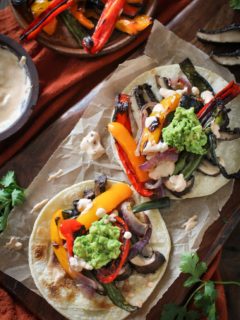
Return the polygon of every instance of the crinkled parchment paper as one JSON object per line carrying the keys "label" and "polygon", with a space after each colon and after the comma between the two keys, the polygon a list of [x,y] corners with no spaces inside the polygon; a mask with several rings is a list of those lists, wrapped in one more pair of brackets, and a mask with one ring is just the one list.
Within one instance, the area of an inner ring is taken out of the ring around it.
{"label": "crinkled parchment paper", "polygon": [[[115,95],[121,91],[128,83],[141,73],[158,65],[177,63],[188,57],[197,65],[211,69],[229,81],[233,78],[229,71],[213,63],[206,54],[190,44],[177,37],[159,23],[155,22],[153,29],[145,50],[145,55],[135,59],[124,62],[113,74],[108,80],[104,82],[96,96],[91,102],[80,120],[71,133],[62,143],[54,153],[27,190],[27,199],[23,206],[16,209],[11,213],[8,226],[0,239],[0,269],[23,283],[31,289],[36,290],[29,271],[27,254],[28,250],[28,240],[38,212],[30,213],[35,204],[45,199],[49,199],[62,189],[82,180],[91,179],[102,172],[115,179],[127,180],[120,167],[114,159],[110,144],[110,138],[106,127],[110,119]],[[178,201],[173,201],[170,209],[162,210],[162,214],[168,228],[172,241],[172,252],[170,262],[164,277],[141,311],[135,315],[131,315],[131,319],[144,319],[149,310],[153,307],[179,275],[178,267],[180,255],[185,251],[196,250],[199,246],[206,230],[219,216],[219,212],[232,193],[232,183],[228,183],[225,187],[209,197]],[[107,154],[96,161],[90,161],[88,157],[80,152],[80,143],[82,139],[91,129],[99,132]],[[11,251],[3,246],[13,234],[23,242],[23,249],[19,251]],[[198,224],[191,231],[185,231],[182,225],[193,215],[198,215]],[[61,169],[59,177],[48,182],[49,175],[59,171]]]}

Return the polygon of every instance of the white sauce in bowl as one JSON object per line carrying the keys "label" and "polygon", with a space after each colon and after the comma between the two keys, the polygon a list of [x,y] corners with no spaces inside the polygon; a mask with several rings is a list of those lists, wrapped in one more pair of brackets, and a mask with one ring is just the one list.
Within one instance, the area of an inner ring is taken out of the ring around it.
{"label": "white sauce in bowl", "polygon": [[27,107],[27,103],[29,99],[31,88],[31,83],[24,66],[19,61],[17,56],[7,49],[0,47],[0,133],[11,127],[21,116]]}

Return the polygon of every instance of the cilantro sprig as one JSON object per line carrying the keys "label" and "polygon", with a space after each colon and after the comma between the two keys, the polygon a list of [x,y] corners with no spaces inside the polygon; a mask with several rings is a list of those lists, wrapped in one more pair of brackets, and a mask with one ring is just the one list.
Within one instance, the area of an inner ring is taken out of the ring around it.
{"label": "cilantro sprig", "polygon": [[[193,320],[200,319],[204,316],[209,320],[217,320],[216,302],[217,292],[215,286],[217,284],[221,284],[225,285],[230,284],[234,284],[240,286],[240,282],[230,281],[221,281],[201,280],[202,275],[207,271],[207,267],[206,263],[201,261],[196,253],[184,253],[181,258],[180,265],[180,270],[184,273],[189,275],[189,276],[184,283],[184,287],[188,287],[197,286],[183,306],[179,306],[175,304],[167,304],[164,308],[160,320]],[[196,310],[188,310],[189,302],[193,302]]]}
{"label": "cilantro sprig", "polygon": [[230,0],[230,4],[231,8],[235,9],[236,10],[240,10],[240,0]]}
{"label": "cilantro sprig", "polygon": [[20,204],[24,201],[25,197],[24,193],[24,189],[20,187],[17,183],[15,173],[12,171],[8,171],[5,176],[3,176],[0,180],[0,232],[1,232],[6,228],[8,216],[12,209],[14,207]]}

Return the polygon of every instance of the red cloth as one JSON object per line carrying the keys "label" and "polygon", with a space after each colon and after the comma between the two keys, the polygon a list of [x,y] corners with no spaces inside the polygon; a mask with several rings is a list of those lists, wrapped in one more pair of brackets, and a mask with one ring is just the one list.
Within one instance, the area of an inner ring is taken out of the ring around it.
{"label": "red cloth", "polygon": [[5,290],[0,287],[0,319],[3,320],[37,320],[37,318],[31,314],[23,307],[10,296]]}
{"label": "red cloth", "polygon": [[[150,30],[146,30],[139,35],[135,41],[116,52],[105,56],[92,59],[81,59],[63,56],[53,51],[43,47],[35,41],[27,42],[24,46],[31,56],[38,70],[40,82],[40,94],[39,99],[31,118],[21,131],[11,138],[6,140],[0,144],[0,167],[18,151],[33,137],[41,130],[89,92],[95,86],[116,68],[118,64],[126,59],[133,51],[138,46],[147,39]],[[181,0],[177,1],[171,0],[159,0],[158,19],[165,24],[178,14],[191,0]],[[12,13],[9,7],[0,11],[0,32],[9,36],[18,41],[21,30]]]}

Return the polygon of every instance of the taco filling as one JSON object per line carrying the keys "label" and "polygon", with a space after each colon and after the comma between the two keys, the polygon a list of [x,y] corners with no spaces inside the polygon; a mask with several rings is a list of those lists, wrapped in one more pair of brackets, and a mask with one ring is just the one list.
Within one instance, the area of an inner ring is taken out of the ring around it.
{"label": "taco filling", "polygon": [[[39,242],[39,229],[42,225],[41,221],[49,220],[50,232],[50,251],[53,255],[50,260],[57,259],[58,275],[61,269],[73,283],[81,286],[81,295],[85,295],[84,299],[90,299],[89,304],[95,299],[108,298],[114,306],[129,313],[137,311],[140,307],[139,303],[128,301],[125,287],[134,287],[137,291],[135,280],[140,277],[145,284],[151,283],[153,289],[161,277],[166,267],[170,249],[168,235],[161,225],[159,212],[141,211],[141,207],[147,209],[155,208],[155,203],[149,202],[137,206],[132,189],[125,183],[108,182],[106,176],[100,176],[91,187],[82,188],[79,198],[72,198],[69,207],[56,210],[53,214],[48,213],[51,203],[49,208],[44,208],[42,213],[36,222],[30,241],[30,262],[31,270],[38,287],[46,293],[45,283],[49,277],[49,261],[40,273],[38,269],[39,261],[34,252],[35,242]],[[163,244],[167,248],[163,250],[158,245],[158,237],[157,232],[162,232],[164,236]],[[53,289],[52,285],[48,285],[48,296]],[[51,282],[55,282],[56,278],[52,277]],[[38,279],[44,277],[44,282]]]}
{"label": "taco filling", "polygon": [[[240,94],[240,86],[232,81],[226,85],[224,80],[207,70],[195,67],[190,60],[186,59],[178,65],[156,68],[140,76],[135,80],[121,93],[116,97],[115,111],[111,122],[108,126],[109,131],[114,139],[114,145],[118,157],[129,179],[137,191],[143,196],[158,198],[163,197],[166,191],[178,197],[187,196],[197,196],[210,194],[226,183],[227,179],[240,178],[240,171],[229,172],[217,150],[218,145],[220,141],[231,141],[240,137],[240,128],[236,127],[232,128],[229,116],[231,110],[227,104]],[[211,184],[210,177],[215,177],[215,188],[204,188],[205,184]],[[172,76],[166,78],[167,69]],[[226,148],[230,148],[230,142]],[[237,167],[239,171],[239,162]]]}

